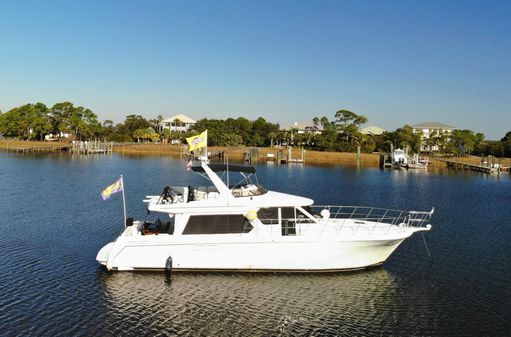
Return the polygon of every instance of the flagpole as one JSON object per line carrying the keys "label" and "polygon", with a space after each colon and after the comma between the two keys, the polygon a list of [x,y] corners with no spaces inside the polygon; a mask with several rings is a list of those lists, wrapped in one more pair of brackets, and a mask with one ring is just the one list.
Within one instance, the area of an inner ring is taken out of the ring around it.
{"label": "flagpole", "polygon": [[126,207],[125,197],[124,186],[123,176],[121,173],[121,185],[122,189],[123,203],[124,219],[124,223],[126,229],[127,224]]}

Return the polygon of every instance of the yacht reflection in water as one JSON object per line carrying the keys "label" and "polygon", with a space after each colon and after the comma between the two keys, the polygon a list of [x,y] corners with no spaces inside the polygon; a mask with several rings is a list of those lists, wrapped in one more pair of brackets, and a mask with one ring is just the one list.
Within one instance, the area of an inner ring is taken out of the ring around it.
{"label": "yacht reflection in water", "polygon": [[164,333],[203,335],[263,335],[330,332],[356,334],[381,330],[382,308],[393,308],[392,303],[397,301],[396,281],[388,271],[379,268],[364,271],[339,274],[230,274],[209,273],[174,274],[170,283],[163,273],[138,272],[134,273],[109,273],[100,268],[99,273],[103,281],[109,319],[113,320],[110,324],[124,333],[137,334],[149,330]]}

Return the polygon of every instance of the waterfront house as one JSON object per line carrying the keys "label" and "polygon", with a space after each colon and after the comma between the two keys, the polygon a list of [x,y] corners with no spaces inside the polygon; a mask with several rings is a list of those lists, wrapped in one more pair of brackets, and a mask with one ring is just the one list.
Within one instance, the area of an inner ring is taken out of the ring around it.
{"label": "waterfront house", "polygon": [[312,125],[309,123],[305,122],[301,122],[301,123],[296,122],[291,125],[282,129],[287,131],[296,130],[297,135],[298,134],[315,134],[313,135],[321,134],[322,129],[321,126],[316,126]]}
{"label": "waterfront house", "polygon": [[45,141],[58,141],[61,139],[67,139],[71,136],[69,135],[71,134],[60,131],[61,132],[52,132],[48,134],[45,135],[44,138]]}
{"label": "waterfront house", "polygon": [[360,132],[365,135],[372,136],[379,136],[384,135],[382,134],[388,130],[386,130],[377,126],[369,126],[361,129]]}
{"label": "waterfront house", "polygon": [[459,128],[449,125],[436,122],[424,122],[418,124],[412,125],[413,133],[420,133],[422,136],[421,151],[439,151],[439,146],[429,141],[431,137],[448,136],[455,130]]}
{"label": "waterfront house", "polygon": [[168,118],[159,123],[161,131],[168,128],[172,132],[185,132],[189,130],[196,122],[196,121],[189,117],[183,114],[179,114]]}

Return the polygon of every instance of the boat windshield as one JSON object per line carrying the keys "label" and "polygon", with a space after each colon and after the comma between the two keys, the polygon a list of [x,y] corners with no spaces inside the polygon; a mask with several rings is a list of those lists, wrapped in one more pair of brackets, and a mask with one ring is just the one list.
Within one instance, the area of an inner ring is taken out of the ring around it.
{"label": "boat windshield", "polygon": [[[267,191],[263,186],[259,185],[255,168],[250,166],[218,164],[212,164],[208,166],[212,171],[216,173],[229,189],[234,197],[244,197],[261,195],[267,193]],[[202,167],[198,166],[195,166],[191,169],[208,180],[212,180],[207,175]]]}
{"label": "boat windshield", "polygon": [[249,183],[248,184],[238,185],[232,188],[231,187],[232,194],[236,197],[243,197],[261,195],[267,193],[267,191],[264,187]]}

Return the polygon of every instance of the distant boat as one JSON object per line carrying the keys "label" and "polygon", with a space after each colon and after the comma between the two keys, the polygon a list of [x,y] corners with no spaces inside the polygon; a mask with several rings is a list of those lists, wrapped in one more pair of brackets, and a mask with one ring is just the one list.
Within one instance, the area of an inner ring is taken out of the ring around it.
{"label": "distant boat", "polygon": [[398,148],[398,149],[393,150],[391,154],[391,164],[393,168],[399,169],[403,169],[407,167],[408,163],[408,157],[405,153],[404,150]]}
{"label": "distant boat", "polygon": [[406,168],[411,169],[427,169],[429,162],[430,161],[426,158],[420,158],[419,154],[415,154],[411,157],[408,157]]}
{"label": "distant boat", "polygon": [[[429,221],[433,212],[393,210],[358,206],[314,206],[311,199],[299,196],[267,190],[259,184],[253,167],[232,165],[209,165],[202,161],[201,166],[195,166],[191,169],[209,180],[214,186],[165,187],[162,195],[147,196],[148,210],[164,214],[171,217],[164,221],[149,222],[128,220],[125,229],[116,240],[105,245],[97,254],[97,261],[109,270],[244,271],[284,271],[317,272],[359,269],[382,264],[404,240],[416,233],[430,230]],[[230,172],[241,175],[241,180],[228,179]],[[237,182],[232,186],[229,182]]]}
{"label": "distant boat", "polygon": [[414,154],[411,156],[407,154],[404,150],[400,149],[396,149],[391,152],[390,158],[390,162],[387,166],[397,169],[427,169],[429,162],[427,158],[421,158],[419,154]]}

